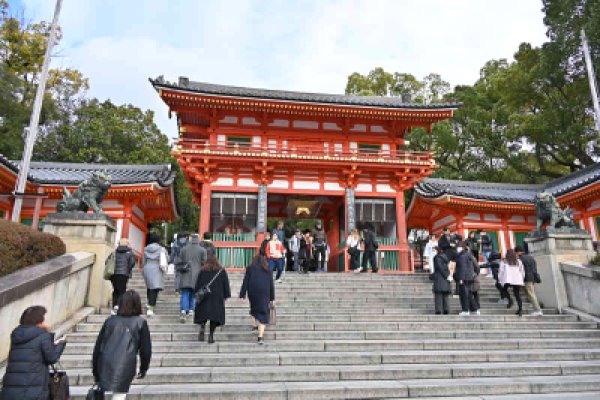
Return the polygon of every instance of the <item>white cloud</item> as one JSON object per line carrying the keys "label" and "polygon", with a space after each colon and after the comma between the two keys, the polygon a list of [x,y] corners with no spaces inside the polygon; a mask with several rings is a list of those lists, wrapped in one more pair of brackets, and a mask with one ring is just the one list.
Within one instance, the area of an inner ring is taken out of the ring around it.
{"label": "white cloud", "polygon": [[[194,80],[217,83],[319,92],[343,93],[348,74],[355,71],[365,73],[378,65],[390,71],[410,72],[419,77],[435,71],[452,84],[471,84],[479,77],[479,69],[491,58],[511,58],[521,42],[526,41],[539,45],[545,40],[540,1],[534,0],[450,0],[274,1],[170,1],[64,0],[61,22],[64,34],[61,53],[65,57],[54,60],[56,64],[78,68],[91,80],[91,95],[155,110],[159,127],[170,137],[176,135],[176,123],[168,120],[166,108],[146,79],[164,74],[167,80],[175,81],[180,74]],[[51,19],[54,0],[25,0],[27,14],[35,19]]]}

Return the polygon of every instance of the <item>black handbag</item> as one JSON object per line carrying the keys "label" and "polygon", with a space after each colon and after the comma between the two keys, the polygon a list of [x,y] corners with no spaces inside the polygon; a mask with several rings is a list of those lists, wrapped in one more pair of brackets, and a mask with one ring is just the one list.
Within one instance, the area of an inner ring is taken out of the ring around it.
{"label": "black handbag", "polygon": [[55,366],[51,364],[49,374],[49,400],[70,400],[69,382],[68,376],[64,370],[57,370]]}
{"label": "black handbag", "polygon": [[211,290],[210,287],[223,270],[222,268],[211,280],[208,284],[200,288],[195,294],[196,304],[200,304],[211,294]]}
{"label": "black handbag", "polygon": [[98,385],[94,384],[89,390],[86,397],[86,400],[104,400],[105,396],[104,397],[104,392]]}

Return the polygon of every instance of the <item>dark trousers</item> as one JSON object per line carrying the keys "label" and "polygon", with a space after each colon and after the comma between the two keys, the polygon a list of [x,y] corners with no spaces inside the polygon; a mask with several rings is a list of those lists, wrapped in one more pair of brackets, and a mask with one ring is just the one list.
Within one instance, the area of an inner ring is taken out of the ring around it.
{"label": "dark trousers", "polygon": [[449,293],[441,293],[435,292],[434,295],[435,313],[440,315],[443,311],[443,314],[448,314],[449,312],[449,303],[448,301]]}
{"label": "dark trousers", "polygon": [[112,303],[113,307],[117,306],[120,297],[125,293],[127,284],[129,277],[125,275],[113,275],[110,280],[112,284],[113,288],[112,299]]}
{"label": "dark trousers", "polygon": [[501,299],[508,299],[509,297],[507,288],[506,288],[503,286],[497,281],[496,280],[495,286],[499,293]]}
{"label": "dark trousers", "polygon": [[320,264],[316,265],[320,265],[320,269],[324,270],[325,266],[326,252],[326,245],[320,246],[315,245],[314,248],[314,253],[313,255],[316,262],[319,262],[319,254],[320,256]]}
{"label": "dark trousers", "polygon": [[520,296],[520,290],[521,286],[505,284],[504,287],[505,292],[510,304],[512,303],[512,300],[508,291],[508,287],[512,287],[515,298],[518,306],[518,310],[522,310],[522,300]]}
{"label": "dark trousers", "polygon": [[[210,334],[212,335],[218,325],[218,322],[214,321],[210,321],[209,330],[210,328]],[[205,326],[207,321],[206,320],[204,321],[200,321],[200,327],[201,331],[203,331],[205,330]]]}
{"label": "dark trousers", "polygon": [[162,290],[160,289],[147,289],[147,291],[148,305],[154,307],[156,304],[159,292]]}
{"label": "dark trousers", "polygon": [[458,290],[461,307],[462,312],[468,312],[470,309],[470,291],[467,285],[468,284],[459,284]]}
{"label": "dark trousers", "polygon": [[359,250],[355,250],[350,253],[350,265],[349,265],[351,270],[354,270],[359,267],[360,257],[360,252]]}
{"label": "dark trousers", "polygon": [[474,312],[480,309],[479,293],[474,291],[470,291],[469,304],[470,302],[470,312]]}
{"label": "dark trousers", "polygon": [[373,272],[378,272],[376,251],[372,250],[365,250],[363,253],[362,263],[362,267],[366,272],[367,268],[367,263],[369,263],[371,268]]}

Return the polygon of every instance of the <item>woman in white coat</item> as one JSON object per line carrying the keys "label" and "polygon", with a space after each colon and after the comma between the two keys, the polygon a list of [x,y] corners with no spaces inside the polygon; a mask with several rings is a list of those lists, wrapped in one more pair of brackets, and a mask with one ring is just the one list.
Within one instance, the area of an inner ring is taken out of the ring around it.
{"label": "woman in white coat", "polygon": [[525,272],[524,267],[521,261],[517,256],[515,251],[509,248],[504,259],[500,264],[498,276],[498,281],[503,287],[505,292],[508,296],[508,303],[507,308],[511,308],[514,303],[508,292],[509,287],[513,287],[513,293],[517,302],[518,308],[516,314],[520,316],[522,315],[522,301],[520,295],[520,290],[524,285],[524,280]]}

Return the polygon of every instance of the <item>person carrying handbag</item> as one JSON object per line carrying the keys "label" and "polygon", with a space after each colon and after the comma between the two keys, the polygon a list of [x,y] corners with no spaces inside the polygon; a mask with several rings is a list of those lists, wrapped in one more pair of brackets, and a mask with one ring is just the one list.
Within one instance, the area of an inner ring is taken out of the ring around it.
{"label": "person carrying handbag", "polygon": [[150,317],[154,315],[154,309],[157,302],[159,293],[164,289],[164,277],[168,266],[167,253],[163,246],[159,245],[160,237],[154,231],[147,234],[147,243],[142,260],[144,280],[147,288],[147,297],[148,301],[146,314]]}
{"label": "person carrying handbag", "polygon": [[538,273],[536,261],[531,255],[525,254],[524,250],[522,246],[515,246],[515,252],[521,261],[525,270],[524,281],[524,285],[525,291],[534,310],[530,315],[533,316],[542,316],[543,314],[536,295],[534,287],[534,284],[541,283],[541,279]]}
{"label": "person carrying handbag", "polygon": [[193,317],[195,306],[195,294],[194,290],[196,282],[202,266],[207,260],[207,251],[201,246],[199,234],[191,234],[189,243],[182,251],[180,257],[181,263],[177,265],[178,285],[177,287],[180,292],[180,323],[186,323],[186,317]]}
{"label": "person carrying handbag", "polygon": [[227,272],[223,269],[215,255],[211,255],[208,259],[206,263],[202,266],[195,285],[195,291],[197,295],[199,291],[209,288],[209,292],[201,299],[197,299],[195,307],[194,319],[194,323],[200,325],[200,329],[198,337],[198,341],[203,342],[205,338],[205,328],[207,321],[210,321],[210,331],[208,339],[209,344],[215,343],[214,332],[217,327],[225,324],[225,300],[231,297],[229,281]]}
{"label": "person carrying handbag", "polygon": [[26,309],[21,316],[19,325],[12,331],[10,349],[6,370],[2,383],[3,387],[0,396],[1,400],[45,400],[49,398],[49,381],[50,375],[48,367],[53,364],[57,363],[65,348],[66,342],[64,336],[56,341],[45,322],[46,309],[42,306],[33,306]]}

